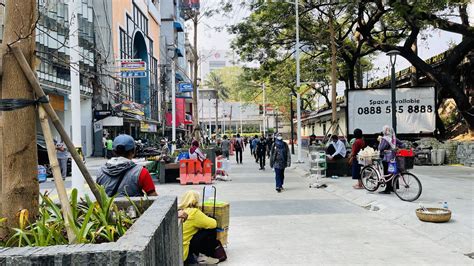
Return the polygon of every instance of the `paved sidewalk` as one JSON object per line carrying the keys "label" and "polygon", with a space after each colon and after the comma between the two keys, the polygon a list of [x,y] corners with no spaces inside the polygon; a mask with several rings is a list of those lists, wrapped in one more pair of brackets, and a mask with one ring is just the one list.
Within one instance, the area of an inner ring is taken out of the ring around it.
{"label": "paved sidewalk", "polygon": [[[365,190],[356,190],[351,187],[355,182],[349,177],[341,177],[337,179],[324,178],[321,180],[329,186],[326,190],[359,206],[369,208],[374,205],[379,213],[385,218],[434,240],[452,251],[465,254],[474,252],[474,204],[473,200],[474,190],[474,168],[459,166],[416,166],[410,171],[419,177],[423,188],[421,197],[414,202],[403,202],[393,193],[389,195],[381,195],[377,193],[371,193]],[[426,207],[441,207],[446,200],[452,212],[451,222],[438,224],[421,222],[416,216],[415,210],[421,204]],[[301,176],[308,177],[309,168],[309,158],[305,157],[305,164],[297,166],[296,170]],[[315,180],[308,178],[308,183]]]}
{"label": "paved sidewalk", "polygon": [[[214,183],[218,190],[217,199],[230,202],[231,210],[229,241],[227,248],[228,260],[221,265],[336,265],[371,264],[375,265],[388,264],[472,265],[473,260],[464,255],[459,249],[449,248],[419,230],[414,230],[396,221],[382,210],[373,212],[361,207],[337,193],[336,186],[331,184],[327,189],[310,189],[308,185],[310,180],[304,176],[301,164],[286,171],[285,192],[276,193],[274,186],[274,173],[268,168],[261,172],[246,150],[243,165],[236,165],[232,159],[231,181]],[[169,194],[178,196],[190,189],[202,191],[203,186],[181,186],[177,184],[157,185],[158,193],[162,195]],[[349,187],[351,180],[334,180],[342,185],[345,181]],[[414,202],[413,209],[418,205]]]}

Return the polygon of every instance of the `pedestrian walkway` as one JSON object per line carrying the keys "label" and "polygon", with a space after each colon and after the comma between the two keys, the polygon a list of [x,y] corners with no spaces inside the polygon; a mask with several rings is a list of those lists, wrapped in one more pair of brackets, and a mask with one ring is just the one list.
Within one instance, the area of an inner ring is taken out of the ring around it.
{"label": "pedestrian walkway", "polygon": [[[269,167],[264,171],[257,170],[259,167],[246,149],[242,165],[236,165],[235,159],[231,160],[231,172],[232,181],[215,183],[218,192],[217,199],[231,203],[231,216],[229,233],[228,258],[222,265],[286,265],[383,264],[443,264],[472,265],[473,261],[461,252],[448,248],[423,234],[385,217],[383,213],[369,211],[331,191],[322,189],[310,189],[308,179],[301,170],[302,165],[294,166],[286,171],[285,190],[281,193],[275,192],[274,175]],[[189,189],[202,190],[203,186],[182,186],[175,184],[157,185],[157,192],[162,195],[181,195]]]}

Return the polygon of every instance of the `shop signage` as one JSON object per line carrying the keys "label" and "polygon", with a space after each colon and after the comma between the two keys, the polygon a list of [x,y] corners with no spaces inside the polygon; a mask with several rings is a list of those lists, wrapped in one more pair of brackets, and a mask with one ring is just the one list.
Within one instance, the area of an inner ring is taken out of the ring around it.
{"label": "shop signage", "polygon": [[146,62],[140,59],[119,59],[120,77],[125,78],[143,78],[147,76]]}
{"label": "shop signage", "polygon": [[110,110],[95,110],[94,113],[94,118],[98,120],[104,119],[105,118],[111,115],[112,115],[112,111]]}
{"label": "shop signage", "polygon": [[193,87],[191,83],[180,83],[178,89],[179,93],[191,92],[193,91]]}

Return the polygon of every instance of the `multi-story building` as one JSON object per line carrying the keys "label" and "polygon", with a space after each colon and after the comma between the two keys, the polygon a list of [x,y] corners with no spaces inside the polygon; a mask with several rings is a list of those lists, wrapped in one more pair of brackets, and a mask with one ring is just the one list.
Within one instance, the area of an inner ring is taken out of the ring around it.
{"label": "multi-story building", "polygon": [[200,75],[203,80],[205,80],[208,74],[214,70],[215,70],[229,66],[237,65],[237,55],[233,51],[227,50],[201,50],[199,55],[200,61]]}
{"label": "multi-story building", "polygon": [[[38,2],[39,17],[36,29],[36,54],[40,61],[37,71],[41,86],[49,97],[52,105],[58,115],[66,130],[71,134],[71,122],[70,95],[71,91],[70,76],[68,35],[69,33],[68,0],[61,0],[49,1],[43,0]],[[81,8],[77,10],[79,30],[79,45],[78,49],[80,54],[80,76],[81,110],[82,121],[81,130],[82,140],[81,144],[84,155],[90,155],[92,152],[93,141],[92,136],[92,108],[93,82],[95,75],[94,12],[91,0],[79,3]],[[0,12],[2,27],[2,35],[4,23],[3,12]],[[59,135],[56,131],[52,131],[56,138],[59,139]],[[37,124],[38,134],[41,134],[39,125]]]}
{"label": "multi-story building", "polygon": [[[162,85],[166,104],[163,107],[166,123],[166,128],[163,128],[165,134],[170,136],[171,132],[172,120],[171,116],[172,104],[176,106],[176,129],[183,135],[191,130],[192,118],[192,106],[191,102],[192,94],[189,90],[191,82],[189,67],[187,57],[188,57],[189,45],[187,41],[186,33],[185,18],[188,12],[183,5],[184,1],[162,1],[161,4],[161,55],[160,61],[162,72]],[[176,100],[174,104],[171,100],[171,94],[173,83],[176,87]]]}
{"label": "multi-story building", "polygon": [[[129,134],[136,138],[155,138],[162,120],[160,114],[161,99],[160,92],[160,30],[161,26],[160,3],[156,0],[94,0],[94,7],[97,21],[95,34],[97,49],[97,67],[100,74],[97,80],[97,91],[95,99],[96,129],[104,128],[111,135],[122,133]],[[146,68],[146,76],[131,78],[120,73],[120,63],[128,60],[139,60],[145,62]],[[96,139],[102,138],[102,132],[97,130]]]}

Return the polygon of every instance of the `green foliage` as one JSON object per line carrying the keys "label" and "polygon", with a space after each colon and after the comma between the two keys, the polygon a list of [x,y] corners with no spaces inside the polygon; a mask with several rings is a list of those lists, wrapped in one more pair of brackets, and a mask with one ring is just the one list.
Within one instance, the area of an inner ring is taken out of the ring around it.
{"label": "green foliage", "polygon": [[[108,197],[103,187],[98,186],[99,191],[103,200],[102,204],[92,200],[87,196],[79,202],[78,200],[77,189],[72,191],[70,200],[74,224],[72,226],[76,238],[78,243],[99,243],[116,241],[120,236],[124,235],[127,230],[133,223],[135,218],[130,217],[124,210],[119,210],[116,204],[114,204],[114,197]],[[13,228],[14,234],[4,245],[9,247],[65,245],[69,243],[66,234],[65,223],[60,209],[51,199],[47,194],[43,194],[39,212],[39,217],[34,223],[24,226],[20,222],[20,228]],[[144,210],[139,211],[138,206],[127,197],[139,214]]]}
{"label": "green foliage", "polygon": [[210,73],[209,74],[205,82],[206,86],[217,91],[217,97],[222,100],[225,100],[229,98],[229,88],[225,86],[224,82],[221,77],[217,72],[214,71]]}

